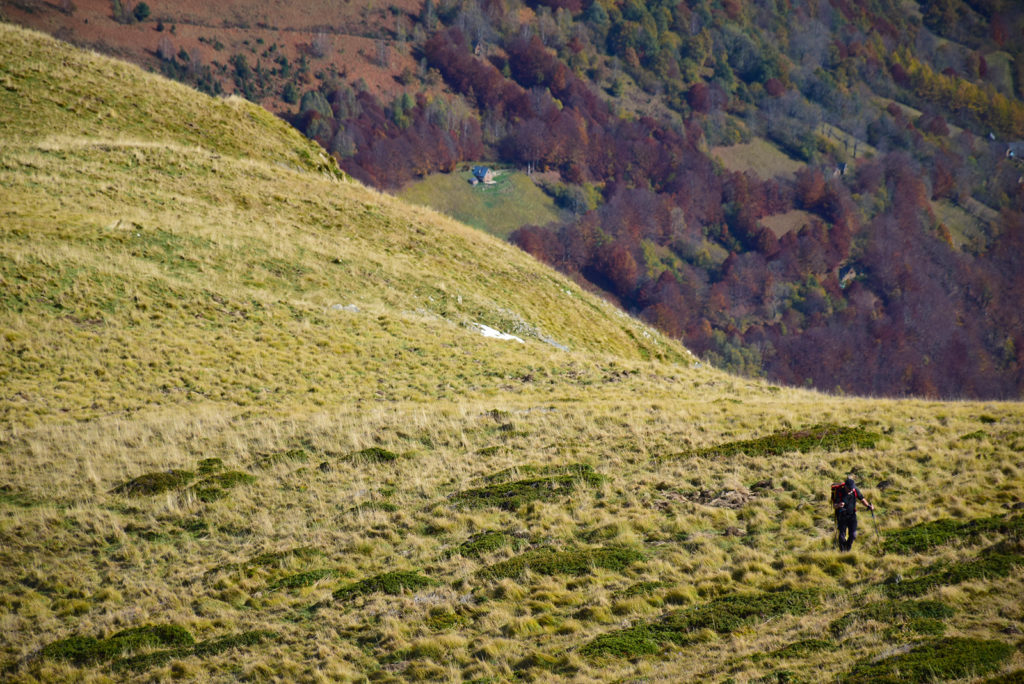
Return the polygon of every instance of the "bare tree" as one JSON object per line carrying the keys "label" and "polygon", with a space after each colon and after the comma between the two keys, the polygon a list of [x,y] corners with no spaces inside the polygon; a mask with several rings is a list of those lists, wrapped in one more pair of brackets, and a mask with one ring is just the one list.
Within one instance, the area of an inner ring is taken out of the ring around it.
{"label": "bare tree", "polygon": [[203,57],[202,53],[198,47],[194,47],[189,53],[189,59],[188,70],[191,76],[195,76],[199,74],[203,65]]}
{"label": "bare tree", "polygon": [[375,42],[376,58],[376,63],[381,67],[388,68],[390,64],[390,51],[387,43],[383,40],[378,40]]}
{"label": "bare tree", "polygon": [[170,61],[175,55],[174,45],[173,44],[167,35],[162,35],[158,43],[157,54],[160,59],[166,61]]}
{"label": "bare tree", "polygon": [[318,31],[313,38],[310,47],[310,51],[315,58],[324,58],[332,49],[332,41],[326,32],[322,31]]}

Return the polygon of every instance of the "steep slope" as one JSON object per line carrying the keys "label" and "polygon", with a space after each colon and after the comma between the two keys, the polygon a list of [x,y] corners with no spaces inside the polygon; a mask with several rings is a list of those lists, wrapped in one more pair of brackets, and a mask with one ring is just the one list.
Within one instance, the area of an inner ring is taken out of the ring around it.
{"label": "steep slope", "polygon": [[[0,441],[0,666],[7,681],[165,679],[310,681],[680,680],[963,679],[1024,668],[1017,644],[1024,602],[1020,507],[1024,408],[1018,403],[952,404],[845,399],[734,378],[702,366],[680,347],[497,240],[348,181],[299,135],[242,100],[211,100],[136,69],[0,24],[0,238],[3,417]],[[853,470],[880,511],[877,521],[862,513],[862,537],[851,555],[832,551],[827,484]],[[522,339],[484,337],[482,326]]]}
{"label": "steep slope", "polygon": [[[646,358],[692,359],[685,351],[591,297],[507,244],[346,181],[316,146],[267,112],[242,100],[197,98],[194,92],[142,72],[5,28],[3,49],[4,202],[4,352],[13,362],[6,373],[5,419],[15,421],[40,411],[80,418],[191,397],[279,405],[307,401],[311,392],[327,404],[373,399],[417,399],[484,394],[505,378],[527,376],[533,363],[572,364],[576,350],[636,360]],[[501,344],[482,338],[478,324],[519,336],[526,344]],[[552,391],[541,378],[523,385],[525,393]]]}

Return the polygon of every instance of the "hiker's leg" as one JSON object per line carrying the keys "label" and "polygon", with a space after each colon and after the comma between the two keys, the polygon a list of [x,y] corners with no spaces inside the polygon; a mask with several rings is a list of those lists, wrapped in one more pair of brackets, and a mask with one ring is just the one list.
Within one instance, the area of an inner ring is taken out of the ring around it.
{"label": "hiker's leg", "polygon": [[849,525],[848,517],[840,515],[838,519],[838,535],[839,551],[845,551],[849,549],[849,544],[851,540],[848,539]]}
{"label": "hiker's leg", "polygon": [[848,522],[849,531],[849,535],[847,545],[847,550],[851,549],[857,534],[857,518],[855,513],[853,516],[850,516],[850,520]]}

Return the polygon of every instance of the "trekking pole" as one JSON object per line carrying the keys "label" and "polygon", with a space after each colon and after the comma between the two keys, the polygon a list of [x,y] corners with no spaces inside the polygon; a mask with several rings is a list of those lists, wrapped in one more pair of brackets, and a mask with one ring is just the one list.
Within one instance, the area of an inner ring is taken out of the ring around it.
{"label": "trekking pole", "polygon": [[879,544],[878,540],[879,536],[879,529],[877,524],[877,520],[875,516],[875,511],[873,506],[870,510],[871,510],[876,543],[877,548]]}

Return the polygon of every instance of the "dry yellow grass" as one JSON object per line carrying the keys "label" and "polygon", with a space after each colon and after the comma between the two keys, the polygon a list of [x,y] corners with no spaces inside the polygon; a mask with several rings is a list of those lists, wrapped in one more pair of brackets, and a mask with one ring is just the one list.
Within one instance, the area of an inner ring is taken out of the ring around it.
{"label": "dry yellow grass", "polygon": [[[885,599],[886,580],[977,557],[1005,536],[999,534],[909,553],[883,550],[881,537],[922,521],[997,516],[1024,499],[1019,452],[1024,446],[1024,411],[1019,403],[945,403],[834,397],[728,376],[701,364],[683,349],[493,238],[338,177],[298,135],[243,102],[210,100],[114,62],[0,24],[0,213],[2,427],[0,442],[0,668],[8,681],[199,680],[344,681],[751,680],[788,671],[807,680],[833,679],[893,646],[933,638],[872,620],[853,621],[844,636],[830,637],[830,623],[861,605]],[[751,619],[733,630],[699,629],[640,658],[594,658],[582,649],[595,639],[733,596],[779,590],[818,590],[823,601],[809,613]],[[1013,643],[1004,631],[1024,619],[1024,581],[1018,564],[1003,576],[940,584],[924,595],[957,611],[942,622],[947,635]],[[827,422],[877,433],[876,447],[702,455],[697,449]],[[827,486],[853,469],[880,510],[876,525],[865,515],[855,554],[833,552]],[[201,643],[187,648],[138,643],[76,662],[66,638],[103,638],[144,625],[175,625]],[[515,505],[467,505],[466,493],[510,485],[509,494],[542,493]],[[479,571],[527,552],[541,554],[518,576],[490,580]],[[831,638],[831,648],[788,659],[761,656],[808,637]],[[115,489],[143,475],[155,483],[170,470],[182,470],[162,492],[133,496]],[[66,104],[101,97],[117,115],[86,124]],[[546,550],[585,560],[582,568],[545,570]],[[595,550],[628,550],[628,563],[599,565]],[[517,335],[524,343],[484,338],[477,322]],[[159,120],[128,104],[134,99],[163,103]],[[494,543],[475,555],[464,550],[487,532]],[[1004,672],[1022,667],[1020,653],[997,663]],[[178,125],[187,118],[211,123],[202,131]]]}
{"label": "dry yellow grass", "polygon": [[711,153],[729,171],[743,172],[752,171],[763,178],[780,177],[790,179],[794,178],[794,174],[806,165],[803,163],[792,159],[767,140],[756,137],[748,143],[741,143],[729,146],[712,147]]}

